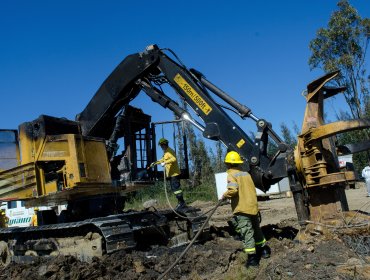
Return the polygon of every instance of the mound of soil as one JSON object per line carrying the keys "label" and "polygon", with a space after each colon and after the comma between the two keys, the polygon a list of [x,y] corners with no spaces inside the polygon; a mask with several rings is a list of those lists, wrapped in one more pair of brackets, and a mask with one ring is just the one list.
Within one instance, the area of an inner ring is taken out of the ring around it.
{"label": "mound of soil", "polygon": [[[60,256],[52,259],[44,260],[39,259],[30,264],[12,264],[0,270],[0,279],[111,279],[157,279],[177,258],[185,247],[171,249],[164,247],[158,247],[146,252],[134,251],[129,253],[122,251],[111,254],[100,259],[96,258],[90,263],[81,262],[72,257],[64,257]],[[169,274],[168,276],[172,279],[214,279],[228,271],[230,260],[235,252],[235,248],[239,247],[239,242],[232,239],[218,238],[218,239],[210,241],[205,244],[196,244],[189,250],[187,254]]]}
{"label": "mound of soil", "polygon": [[[303,242],[294,241],[284,242],[274,238],[270,240],[270,244],[274,249],[274,253],[270,259],[261,266],[256,276],[257,279],[370,279],[370,259],[369,255],[362,255],[357,252],[341,238],[350,236],[346,234],[347,235],[335,234],[328,236],[312,236]],[[353,231],[350,235],[358,236],[358,231]],[[360,234],[365,232],[360,229]],[[362,246],[360,243],[356,245]]]}
{"label": "mound of soil", "polygon": [[[303,242],[298,242],[296,238],[298,231],[293,220],[287,220],[275,225],[267,225],[262,228],[272,250],[272,257],[261,261],[259,269],[245,269],[246,256],[241,250],[241,242],[230,236],[225,237],[226,228],[218,229],[213,228],[213,239],[203,244],[195,244],[164,279],[304,279],[370,279],[370,259],[369,255],[357,253],[351,246],[356,243],[348,243],[348,236],[355,238],[368,234],[368,230],[352,230],[352,234],[346,233],[328,236],[312,236]],[[148,251],[117,252],[100,259],[96,258],[90,263],[81,262],[72,257],[59,257],[47,259],[39,259],[30,264],[12,264],[0,270],[0,279],[116,279],[157,279],[178,257],[185,247],[172,248],[162,247],[155,247]]]}
{"label": "mound of soil", "polygon": [[[272,250],[271,258],[261,260],[259,268],[253,269],[245,269],[246,255],[242,251],[242,242],[234,239],[227,222],[232,215],[229,205],[219,207],[210,222],[212,239],[202,244],[195,244],[180,261],[163,279],[202,279],[213,280],[224,279],[228,280],[249,279],[333,279],[337,280],[346,279],[370,279],[370,236],[369,225],[359,229],[351,228],[340,230],[330,231],[325,234],[316,233],[308,234],[305,239],[297,238],[302,232],[298,225],[292,199],[285,198],[265,201],[260,203],[262,218],[262,229]],[[37,259],[31,264],[18,264],[12,263],[6,267],[0,268],[0,280],[5,279],[63,279],[67,280],[82,279],[157,279],[182,253],[185,247],[171,248],[157,246],[145,251],[117,252],[100,258],[96,258],[90,263],[81,262],[72,257],[61,256],[48,259]],[[359,189],[346,191],[351,209],[368,211],[369,202],[363,187]],[[205,212],[215,205],[211,202],[196,202],[195,207],[201,208]]]}

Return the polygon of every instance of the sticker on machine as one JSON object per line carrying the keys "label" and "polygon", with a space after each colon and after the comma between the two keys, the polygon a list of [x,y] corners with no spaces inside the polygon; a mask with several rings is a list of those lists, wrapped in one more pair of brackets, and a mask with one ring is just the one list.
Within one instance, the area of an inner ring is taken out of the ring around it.
{"label": "sticker on machine", "polygon": [[179,74],[177,74],[174,78],[174,80],[183,90],[193,101],[203,112],[204,114],[208,115],[212,110],[212,109],[206,101],[193,89],[191,85],[189,85],[187,81]]}
{"label": "sticker on machine", "polygon": [[238,148],[240,148],[245,144],[245,140],[244,139],[240,139],[240,142],[239,140],[237,144],[236,144]]}

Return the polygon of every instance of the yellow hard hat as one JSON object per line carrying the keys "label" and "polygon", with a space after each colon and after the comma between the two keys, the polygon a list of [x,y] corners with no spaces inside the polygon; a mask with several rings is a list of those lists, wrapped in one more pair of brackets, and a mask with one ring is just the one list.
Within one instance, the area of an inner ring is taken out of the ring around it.
{"label": "yellow hard hat", "polygon": [[169,141],[167,139],[163,138],[161,138],[158,143],[158,145],[163,145],[161,144],[168,145]]}
{"label": "yellow hard hat", "polygon": [[38,211],[39,209],[40,208],[36,207],[35,206],[34,211]]}
{"label": "yellow hard hat", "polygon": [[225,163],[238,164],[242,164],[243,162],[243,161],[238,153],[234,151],[231,151],[227,153],[224,161]]}

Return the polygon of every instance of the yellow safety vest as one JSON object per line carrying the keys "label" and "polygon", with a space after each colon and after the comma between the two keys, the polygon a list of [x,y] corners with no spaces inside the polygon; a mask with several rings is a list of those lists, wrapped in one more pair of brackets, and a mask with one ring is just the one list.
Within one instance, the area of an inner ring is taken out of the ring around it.
{"label": "yellow safety vest", "polygon": [[175,152],[171,148],[167,147],[162,158],[158,161],[157,162],[158,164],[163,162],[166,164],[165,167],[165,171],[166,177],[171,177],[180,175],[180,171],[177,160]]}
{"label": "yellow safety vest", "polygon": [[0,218],[0,228],[4,228],[8,226],[8,222],[9,220],[7,216],[3,215],[1,215]]}
{"label": "yellow safety vest", "polygon": [[231,205],[233,214],[239,214],[237,213],[255,215],[258,213],[258,207],[256,189],[253,181],[249,173],[237,169],[232,168],[227,171],[227,190],[223,196],[231,200]]}
{"label": "yellow safety vest", "polygon": [[38,226],[37,219],[37,214],[34,214],[31,219],[30,225],[33,226]]}

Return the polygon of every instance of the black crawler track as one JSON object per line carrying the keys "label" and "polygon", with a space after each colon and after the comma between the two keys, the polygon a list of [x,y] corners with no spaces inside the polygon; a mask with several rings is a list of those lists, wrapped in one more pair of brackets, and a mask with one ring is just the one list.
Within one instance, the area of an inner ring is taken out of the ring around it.
{"label": "black crawler track", "polygon": [[[12,260],[16,262],[28,262],[34,256],[41,257],[39,256],[48,257],[61,251],[60,244],[58,240],[78,237],[84,240],[90,239],[94,234],[99,237],[98,246],[101,250],[96,250],[95,254],[109,254],[118,250],[127,250],[137,248],[141,249],[156,244],[175,246],[184,244],[184,239],[181,239],[183,243],[179,245],[179,241],[171,242],[169,241],[176,239],[176,235],[181,234],[187,236],[187,242],[196,234],[206,218],[206,216],[201,216],[199,209],[189,208],[186,212],[181,214],[188,218],[180,217],[170,210],[154,211],[129,212],[121,214],[98,218],[90,219],[78,222],[44,225],[36,227],[10,228],[6,228],[0,229],[0,240],[7,244]],[[89,252],[82,252],[77,257],[82,260],[90,260],[94,255],[89,257]],[[208,234],[208,226],[202,235],[201,239],[207,238]],[[92,247],[96,246],[95,242]]]}

